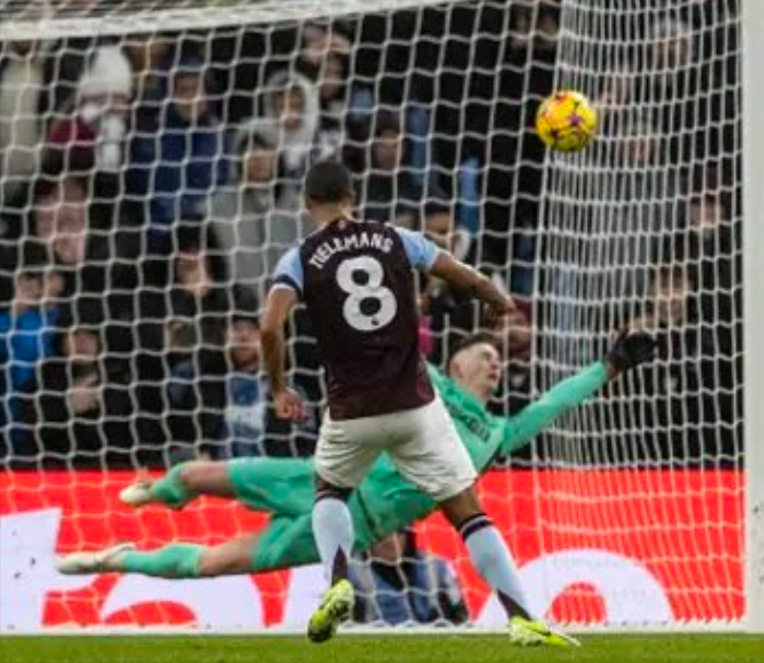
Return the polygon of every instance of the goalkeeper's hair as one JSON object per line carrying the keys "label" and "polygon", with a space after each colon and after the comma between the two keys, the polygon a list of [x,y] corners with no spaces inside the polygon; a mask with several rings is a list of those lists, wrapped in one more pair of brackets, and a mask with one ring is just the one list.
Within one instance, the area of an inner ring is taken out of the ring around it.
{"label": "goalkeeper's hair", "polygon": [[457,355],[473,346],[483,344],[488,344],[497,350],[501,355],[501,349],[498,338],[494,333],[487,331],[480,331],[464,337],[460,337],[452,341],[446,363],[446,372],[450,374],[451,363]]}

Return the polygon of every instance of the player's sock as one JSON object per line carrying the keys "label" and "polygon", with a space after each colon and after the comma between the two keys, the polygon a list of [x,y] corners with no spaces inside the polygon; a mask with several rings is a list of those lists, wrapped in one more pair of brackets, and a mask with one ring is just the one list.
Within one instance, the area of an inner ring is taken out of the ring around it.
{"label": "player's sock", "polygon": [[171,468],[165,476],[155,481],[151,485],[151,493],[156,500],[172,508],[180,508],[184,506],[195,496],[182,485],[180,479],[180,475],[186,463],[181,463]]}
{"label": "player's sock", "polygon": [[478,514],[463,522],[459,530],[469,552],[472,563],[486,581],[496,592],[509,617],[518,616],[530,619],[528,603],[521,585],[516,566],[507,545],[490,519],[484,514]]}
{"label": "player's sock", "polygon": [[184,543],[176,543],[151,551],[131,551],[124,554],[119,561],[119,565],[122,571],[128,573],[140,573],[148,576],[172,579],[191,578],[198,577],[199,559],[206,546]]}
{"label": "player's sock", "polygon": [[347,578],[348,568],[354,537],[351,515],[346,502],[330,492],[317,495],[312,514],[312,523],[315,540],[325,571],[332,585],[343,579]]}

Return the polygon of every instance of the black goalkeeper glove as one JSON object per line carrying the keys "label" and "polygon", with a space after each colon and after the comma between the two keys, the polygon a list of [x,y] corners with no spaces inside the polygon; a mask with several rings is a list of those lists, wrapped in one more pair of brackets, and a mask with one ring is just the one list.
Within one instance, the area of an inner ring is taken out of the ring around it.
{"label": "black goalkeeper glove", "polygon": [[656,353],[657,343],[653,335],[643,331],[632,331],[625,329],[620,332],[606,355],[606,359],[618,372],[624,372],[654,358]]}

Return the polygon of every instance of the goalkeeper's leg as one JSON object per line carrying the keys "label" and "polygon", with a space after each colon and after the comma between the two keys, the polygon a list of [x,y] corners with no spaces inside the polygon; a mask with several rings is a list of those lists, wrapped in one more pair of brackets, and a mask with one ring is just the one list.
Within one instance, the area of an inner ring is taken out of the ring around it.
{"label": "goalkeeper's leg", "polygon": [[228,498],[234,497],[234,487],[225,461],[191,461],[174,466],[163,478],[155,480],[142,478],[120,492],[120,500],[129,506],[138,507],[154,503],[160,503],[174,509],[181,509],[196,497],[206,495]]}
{"label": "goalkeeper's leg", "polygon": [[64,556],[58,560],[57,567],[60,572],[69,575],[112,572],[123,573],[134,573],[170,579],[203,578],[254,572],[253,561],[258,544],[259,535],[246,535],[216,546],[208,546],[179,542],[149,551],[136,551],[134,544],[122,544],[97,552],[79,552]]}
{"label": "goalkeeper's leg", "polygon": [[[272,518],[265,529],[256,534],[246,535],[217,546],[209,546],[180,542],[149,551],[136,551],[134,544],[123,544],[94,552],[77,552],[58,558],[57,567],[63,574],[84,574],[112,572],[129,573],[138,573],[150,576],[175,579],[209,577],[247,573],[256,573],[296,567],[317,562],[319,558],[311,526],[311,513],[298,517],[283,515]],[[360,531],[367,540],[370,535],[361,524]]]}
{"label": "goalkeeper's leg", "polygon": [[303,459],[243,458],[226,461],[193,461],[176,465],[162,479],[152,480],[142,479],[120,492],[120,499],[129,506],[137,507],[153,503],[160,503],[174,509],[181,509],[196,497],[204,495],[233,499],[252,510],[296,517],[310,512],[314,496],[313,465],[311,461]]}

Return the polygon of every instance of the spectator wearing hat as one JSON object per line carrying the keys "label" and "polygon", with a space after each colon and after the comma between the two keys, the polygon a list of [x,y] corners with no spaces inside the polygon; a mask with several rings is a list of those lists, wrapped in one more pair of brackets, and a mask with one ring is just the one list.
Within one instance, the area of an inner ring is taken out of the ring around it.
{"label": "spectator wearing hat", "polygon": [[79,82],[70,115],[52,124],[48,140],[48,152],[65,154],[67,160],[76,161],[81,167],[107,173],[118,173],[123,165],[125,153],[125,139],[127,135],[129,106],[133,93],[132,73],[127,59],[118,45],[100,46],[93,55],[91,62]]}
{"label": "spectator wearing hat", "polygon": [[224,184],[228,175],[228,142],[224,128],[213,112],[203,60],[188,54],[171,70],[168,77],[169,101],[155,117],[153,126],[142,126],[136,133],[131,148],[130,187],[133,193],[146,197],[150,231],[149,246],[152,252],[161,254],[171,251],[172,226],[180,219],[201,218],[207,210],[207,200],[217,186]]}

